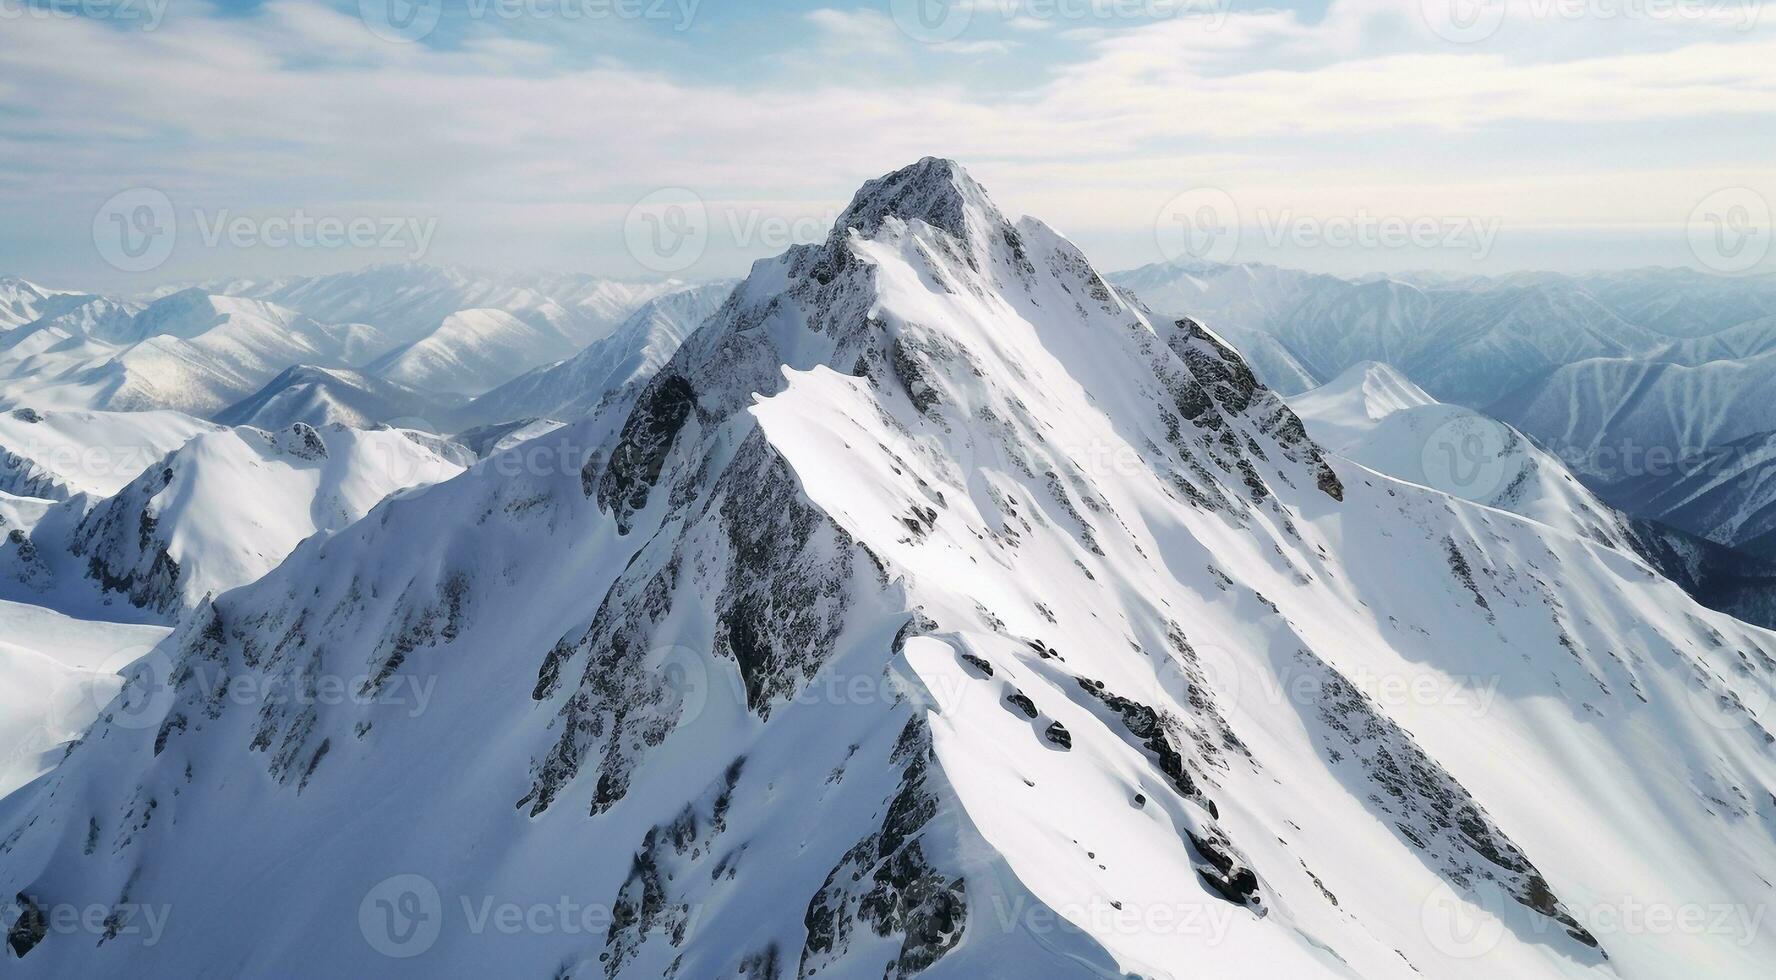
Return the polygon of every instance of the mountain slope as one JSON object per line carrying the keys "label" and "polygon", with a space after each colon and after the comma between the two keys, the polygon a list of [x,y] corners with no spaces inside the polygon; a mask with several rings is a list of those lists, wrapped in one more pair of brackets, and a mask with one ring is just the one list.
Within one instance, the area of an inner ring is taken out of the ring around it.
{"label": "mountain slope", "polygon": [[300,423],[277,434],[251,428],[227,429],[199,434],[104,501],[76,497],[41,517],[29,536],[34,562],[16,552],[0,553],[0,595],[92,618],[121,618],[136,614],[170,621],[205,598],[262,578],[307,537],[347,527],[392,493],[445,480],[463,469],[395,430],[368,432],[337,426],[320,431]]}
{"label": "mountain slope", "polygon": [[0,492],[59,501],[85,492],[103,497],[114,494],[150,466],[200,433],[215,431],[216,426],[173,411],[136,412],[38,411],[27,407],[0,412]]}
{"label": "mountain slope", "polygon": [[373,324],[399,344],[414,343],[433,331],[446,317],[463,310],[494,309],[548,324],[578,348],[603,337],[637,307],[657,295],[684,287],[678,283],[629,283],[581,275],[513,275],[432,266],[419,263],[393,263],[338,274],[267,281],[235,281],[209,284],[210,291],[267,300],[302,312],[324,322],[353,322]]}
{"label": "mountain slope", "polygon": [[1539,381],[1497,401],[1488,411],[1555,449],[1579,473],[1604,485],[1645,476],[1670,476],[1682,461],[1711,453],[1727,443],[1776,428],[1776,405],[1764,394],[1776,386],[1776,351],[1741,360],[1713,361],[1695,367],[1635,359],[1603,358],[1582,360],[1557,369]]}
{"label": "mountain slope", "polygon": [[63,316],[45,326],[47,343],[21,343],[0,355],[0,400],[37,407],[65,407],[125,411],[171,409],[206,417],[249,395],[293,364],[345,365],[384,353],[390,345],[376,329],[359,324],[324,324],[288,309],[254,300],[217,296],[190,289],[164,296],[122,322],[113,311],[75,321]]}
{"label": "mountain slope", "polygon": [[38,310],[41,316],[0,336],[0,356],[12,361],[64,347],[77,346],[89,339],[111,344],[126,343],[134,334],[135,315],[141,310],[137,306],[98,296],[56,295],[44,301]]}
{"label": "mountain slope", "polygon": [[1704,605],[1760,626],[1776,627],[1776,562],[1712,542],[1671,521],[1629,516],[1649,513],[1662,518],[1651,505],[1619,512],[1578,481],[1562,462],[1512,428],[1469,409],[1438,403],[1389,366],[1372,364],[1355,366],[1331,383],[1290,400],[1311,434],[1328,449],[1382,473],[1516,514],[1640,557]]}
{"label": "mountain slope", "polygon": [[497,309],[469,309],[450,314],[426,337],[395,350],[366,367],[370,374],[411,387],[467,396],[479,395],[538,365],[565,356],[572,348],[571,341],[545,323],[539,325]]}
{"label": "mountain slope", "polygon": [[0,796],[5,796],[54,767],[65,745],[79,737],[123,685],[118,672],[145,654],[170,631],[167,627],[83,622],[37,607],[0,600]]}
{"label": "mountain slope", "polygon": [[1701,338],[1744,323],[1776,315],[1776,276],[1718,276],[1686,268],[1648,268],[1588,274],[1576,278],[1581,288],[1631,322],[1679,339]]}
{"label": "mountain slope", "polygon": [[43,315],[42,308],[46,301],[58,292],[15,277],[0,277],[0,334],[37,319]]}
{"label": "mountain slope", "polygon": [[[1767,900],[1776,771],[1760,721],[1776,670],[1776,637],[1702,609],[1630,556],[1516,517],[1348,466],[1335,473],[1294,415],[1215,334],[1192,323],[1155,324],[1113,292],[1075,247],[1036,221],[1008,222],[957,165],[931,159],[864,185],[827,240],[763,262],[643,389],[630,412],[597,414],[512,450],[556,447],[560,465],[502,472],[496,456],[451,482],[389,501],[341,533],[308,541],[262,581],[205,605],[148,659],[58,771],[0,804],[0,894],[22,895],[10,945],[19,975],[180,976],[219,970],[425,976],[439,971],[595,977],[1362,976],[1762,975],[1771,938],[1615,928],[1612,903],[1628,895],[1668,907]],[[99,936],[36,929],[57,907],[174,910],[148,946],[141,916],[116,915]],[[240,696],[330,680],[330,699]],[[528,927],[498,932],[476,910],[508,908]]]}
{"label": "mountain slope", "polygon": [[1670,473],[1649,474],[1607,487],[1605,492],[1612,503],[1632,512],[1646,514],[1719,543],[1734,546],[1763,546],[1776,534],[1776,433],[1763,432],[1735,440],[1679,462]]}
{"label": "mountain slope", "polygon": [[586,416],[612,400],[630,397],[672,356],[686,337],[719,308],[735,286],[731,281],[693,287],[648,301],[607,337],[592,344],[571,358],[528,372],[479,397],[469,408],[469,414],[483,424],[533,417],[572,419]]}
{"label": "mountain slope", "polygon": [[[1776,304],[1776,280],[1709,276],[1688,270],[1662,269],[1582,276],[1528,273],[1497,278],[1409,275],[1349,280],[1260,265],[1225,266],[1185,262],[1147,266],[1111,277],[1164,315],[1197,317],[1254,351],[1254,370],[1285,393],[1295,393],[1298,369],[1323,382],[1367,360],[1395,364],[1442,401],[1480,408],[1562,366],[1595,357],[1693,364],[1725,357],[1742,357],[1766,351],[1775,340],[1767,319]],[[1244,339],[1244,333],[1273,337],[1269,345]]]}
{"label": "mountain slope", "polygon": [[1355,365],[1328,384],[1291,399],[1290,405],[1302,418],[1312,436],[1325,448],[1387,475],[1516,514],[1616,547],[1632,547],[1628,521],[1594,496],[1561,462],[1511,428],[1469,409],[1438,402],[1389,365],[1371,362]]}
{"label": "mountain slope", "polygon": [[363,429],[392,423],[444,432],[454,427],[463,402],[456,398],[435,394],[361,372],[300,365],[288,369],[251,396],[214,415],[216,422],[227,425],[248,425],[267,430],[285,429],[299,422],[318,429],[337,424]]}

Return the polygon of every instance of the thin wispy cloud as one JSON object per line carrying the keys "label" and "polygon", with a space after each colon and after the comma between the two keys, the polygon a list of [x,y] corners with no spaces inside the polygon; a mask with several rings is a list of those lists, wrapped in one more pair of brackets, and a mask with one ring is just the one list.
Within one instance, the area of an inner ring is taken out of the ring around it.
{"label": "thin wispy cloud", "polygon": [[[1749,184],[1776,201],[1766,157],[1745,134],[1776,119],[1776,29],[1757,7],[1720,3],[1684,16],[1575,16],[1551,0],[1513,1],[1487,36],[1454,40],[1420,0],[1337,0],[1316,19],[1295,10],[1101,5],[1075,17],[1037,16],[1063,7],[975,3],[962,32],[926,36],[884,3],[780,11],[756,4],[740,25],[685,7],[689,22],[576,24],[609,43],[593,56],[521,17],[487,15],[438,27],[449,42],[389,43],[355,13],[301,0],[279,0],[225,16],[207,5],[175,4],[154,31],[87,19],[22,18],[0,34],[1,163],[16,176],[54,169],[56,181],[0,180],[9,233],[0,258],[65,277],[103,272],[84,239],[94,208],[120,189],[149,184],[195,206],[421,209],[440,218],[439,249],[467,261],[488,250],[515,261],[625,271],[615,232],[584,223],[617,220],[640,195],[670,185],[713,199],[771,199],[805,211],[833,208],[859,179],[931,152],[966,158],[1009,204],[1053,218],[1115,260],[1141,260],[1156,210],[1178,192],[1205,180],[1251,199],[1287,180],[1297,208],[1386,207],[1404,197],[1447,212],[1483,206],[1508,227],[1680,227],[1696,193],[1695,175]],[[1681,128],[1682,156],[1655,147],[1624,155],[1616,145],[1622,128]],[[723,34],[775,23],[784,33],[781,48],[739,54],[723,45]],[[1218,155],[1241,165],[1203,173],[1174,162]],[[247,258],[206,255],[207,273]],[[722,73],[697,69],[701,59],[734,61]],[[1633,188],[1615,199],[1572,189]],[[1553,126],[1567,137],[1554,147],[1539,136]]]}

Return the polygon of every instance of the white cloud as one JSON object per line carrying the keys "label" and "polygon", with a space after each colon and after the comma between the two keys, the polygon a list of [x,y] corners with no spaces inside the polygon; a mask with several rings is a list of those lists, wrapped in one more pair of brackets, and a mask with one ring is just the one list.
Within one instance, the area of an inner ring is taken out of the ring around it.
{"label": "white cloud", "polygon": [[978,40],[976,41],[956,41],[934,45],[935,49],[941,53],[964,56],[998,55],[1009,54],[1019,46],[1016,42],[1003,40]]}
{"label": "white cloud", "polygon": [[822,55],[839,55],[848,56],[859,53],[877,56],[902,54],[909,40],[888,17],[877,11],[869,9],[842,10],[823,8],[809,12],[805,18],[821,32]]}
{"label": "white cloud", "polygon": [[[529,262],[527,250],[558,249],[578,240],[572,225],[607,220],[649,189],[678,185],[716,196],[838,202],[862,179],[931,152],[962,158],[1016,207],[1074,228],[1147,230],[1153,213],[1183,182],[1207,179],[1251,195],[1288,192],[1296,208],[1343,208],[1410,197],[1414,208],[1497,214],[1514,223],[1660,224],[1684,203],[1704,171],[1769,181],[1766,145],[1753,160],[1743,133],[1769,128],[1776,113],[1776,31],[1615,21],[1610,49],[1564,20],[1534,34],[1533,43],[1445,44],[1415,19],[1419,0],[1337,0],[1318,24],[1276,10],[1231,15],[1218,24],[1193,16],[1094,34],[1075,61],[1013,90],[985,94],[944,78],[941,65],[965,66],[926,45],[908,45],[880,12],[811,12],[828,61],[885,53],[923,59],[886,82],[858,83],[814,60],[791,74],[744,82],[688,82],[655,68],[565,65],[552,46],[479,34],[454,51],[379,42],[350,16],[295,0],[272,0],[255,18],[174,18],[155,33],[124,33],[85,21],[26,21],[0,34],[0,111],[9,119],[0,147],[0,222],[16,229],[66,224],[82,235],[95,205],[121,188],[149,182],[194,203],[422,207],[442,215],[440,243],[463,225],[490,230],[466,241]],[[1610,127],[1646,127],[1626,157],[1618,146],[1589,147],[1584,133]],[[1681,166],[1656,127],[1685,127]],[[1499,173],[1542,174],[1543,183],[1500,183]],[[1573,36],[1564,55],[1549,50],[1544,34]],[[1027,48],[984,52],[1016,62]],[[1549,125],[1574,135],[1549,143]]]}

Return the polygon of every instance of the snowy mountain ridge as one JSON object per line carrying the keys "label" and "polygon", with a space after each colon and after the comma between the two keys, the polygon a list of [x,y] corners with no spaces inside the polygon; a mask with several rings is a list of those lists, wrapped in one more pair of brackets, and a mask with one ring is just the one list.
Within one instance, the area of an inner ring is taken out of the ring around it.
{"label": "snowy mountain ridge", "polygon": [[[1437,402],[1386,364],[1357,364],[1332,382],[1289,400],[1315,438],[1331,451],[1387,475],[1528,518],[1572,534],[1583,536],[1640,558],[1705,605],[1759,626],[1776,627],[1776,564],[1705,539],[1698,532],[1621,512],[1583,485],[1561,461],[1510,426],[1469,409]],[[1743,498],[1738,491],[1722,493],[1716,483],[1715,506],[1739,507]],[[1655,509],[1644,505],[1633,513]]]}
{"label": "snowy mountain ridge", "polygon": [[396,430],[363,431],[337,425],[321,430],[299,423],[277,433],[245,427],[201,431],[113,494],[100,499],[83,495],[65,501],[41,515],[24,537],[0,548],[0,596],[91,618],[172,622],[208,597],[260,579],[307,537],[346,528],[387,497],[408,488],[442,482],[464,469]]}
{"label": "snowy mountain ridge", "polygon": [[[587,345],[601,342],[642,304],[701,288],[675,281],[641,284],[570,275],[486,277],[462,271],[405,263],[332,276],[262,282],[232,280],[159,292],[145,305],[98,296],[51,293],[23,284],[11,308],[27,319],[0,332],[0,404],[37,408],[131,411],[170,409],[197,416],[240,421],[258,409],[236,406],[267,403],[267,423],[389,422],[411,417],[446,419],[459,404],[535,368],[579,354]],[[638,338],[655,362],[671,353],[656,340]],[[295,381],[284,374],[298,368],[334,373]],[[604,357],[616,364],[632,354],[609,342]],[[365,415],[406,402],[396,416]],[[660,338],[681,339],[684,331],[660,328]],[[388,385],[416,390],[403,395]]]}
{"label": "snowy mountain ridge", "polygon": [[484,424],[527,417],[580,418],[620,400],[630,399],[671,357],[691,332],[718,309],[734,286],[732,282],[714,282],[648,300],[607,337],[592,344],[570,358],[532,370],[477,398],[466,411]]}
{"label": "snowy mountain ridge", "polygon": [[[1750,910],[1769,898],[1776,802],[1765,713],[1776,678],[1776,636],[1703,609],[1637,559],[1596,542],[1326,458],[1293,412],[1213,333],[1189,321],[1155,322],[1111,288],[1076,248],[1037,220],[1008,221],[956,163],[930,158],[864,185],[827,240],[759,263],[621,412],[603,412],[527,441],[447,482],[385,502],[339,533],[307,540],[263,580],[205,603],[149,657],[59,769],[0,803],[0,888],[25,910],[7,938],[20,975],[182,976],[214,969],[424,976],[440,969],[611,977],[1338,976],[1760,975],[1774,948],[1752,922],[1722,914],[1719,933],[1623,928],[1622,905]],[[477,932],[474,908],[598,911],[594,927]],[[108,910],[101,935],[51,933],[49,914],[67,906]],[[240,699],[230,692],[322,690],[344,695]],[[1426,678],[1431,697],[1402,697],[1393,679]],[[145,946],[141,909],[171,910]]]}

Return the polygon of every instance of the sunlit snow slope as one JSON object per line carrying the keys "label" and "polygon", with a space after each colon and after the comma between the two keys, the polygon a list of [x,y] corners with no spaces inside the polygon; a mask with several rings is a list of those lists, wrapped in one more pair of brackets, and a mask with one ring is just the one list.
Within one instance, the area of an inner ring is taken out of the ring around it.
{"label": "sunlit snow slope", "polygon": [[454,477],[464,468],[397,430],[362,431],[335,425],[320,431],[301,423],[277,433],[246,427],[202,433],[151,466],[109,498],[82,496],[62,502],[37,519],[26,540],[0,546],[0,597],[39,604],[92,619],[172,619],[210,596],[259,579],[311,534],[345,528],[390,494]]}
{"label": "sunlit snow slope", "polygon": [[[762,262],[621,413],[603,413],[525,443],[449,482],[390,500],[338,534],[310,539],[265,579],[204,605],[150,657],[58,771],[0,803],[0,895],[20,895],[6,966],[17,976],[494,975],[617,977],[1763,977],[1776,944],[1748,918],[1772,898],[1776,772],[1766,728],[1776,637],[1701,608],[1630,555],[1563,531],[1326,458],[1290,410],[1215,335],[1190,323],[1153,322],[1112,291],[1073,245],[1037,221],[1007,221],[955,163],[929,159],[864,186],[827,241]],[[93,905],[112,916],[98,932],[50,930],[58,909]],[[1647,928],[1647,907],[1702,911],[1706,927]]]}

